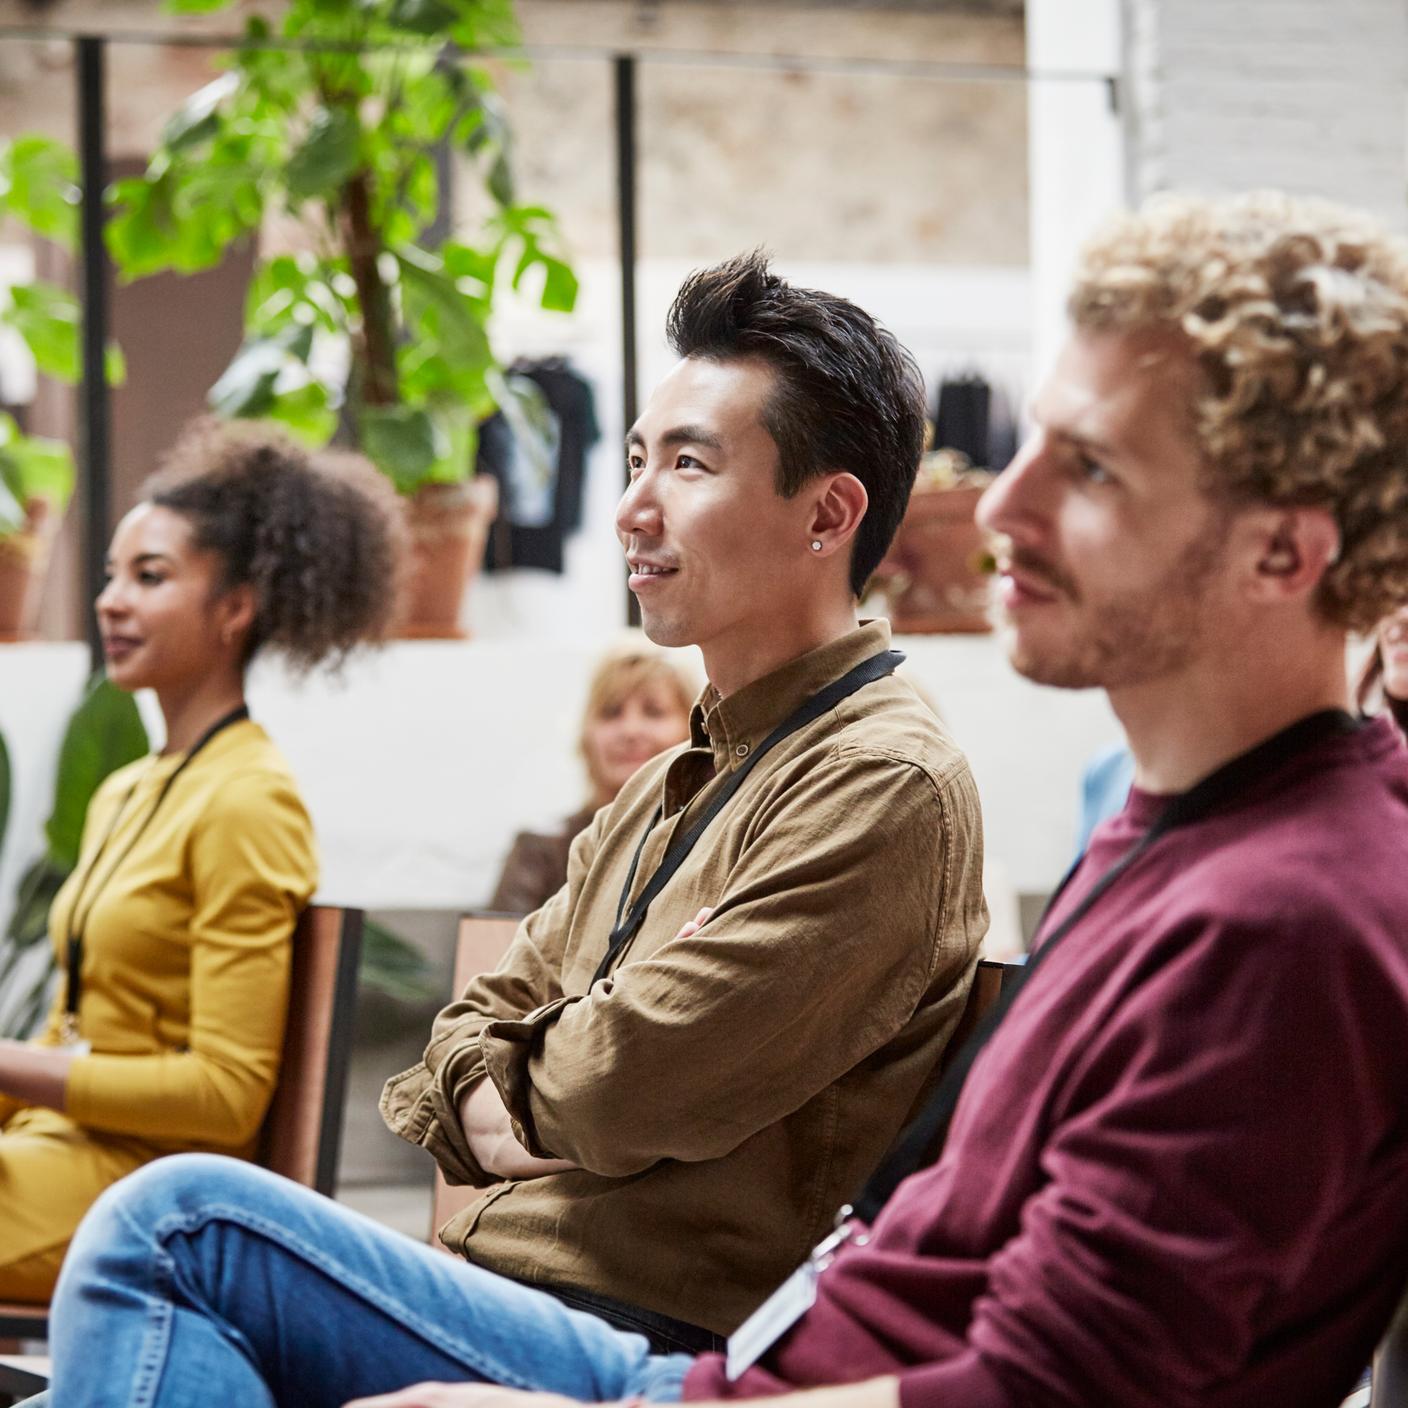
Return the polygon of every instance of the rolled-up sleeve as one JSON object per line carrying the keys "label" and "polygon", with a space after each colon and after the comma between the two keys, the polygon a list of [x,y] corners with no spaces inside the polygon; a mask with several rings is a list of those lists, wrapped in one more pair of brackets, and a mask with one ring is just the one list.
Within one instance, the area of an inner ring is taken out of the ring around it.
{"label": "rolled-up sleeve", "polygon": [[491,1021],[522,1019],[561,999],[561,972],[565,945],[575,907],[595,850],[604,812],[572,844],[566,885],[541,908],[523,920],[501,963],[493,972],[476,976],[458,999],[438,1014],[422,1061],[387,1081],[379,1106],[386,1125],[398,1136],[429,1151],[452,1183],[482,1185],[496,1180],[475,1159],[463,1132],[458,1107],[466,1092],[486,1074],[479,1037]]}
{"label": "rolled-up sleeve", "polygon": [[957,848],[981,848],[976,798],[965,767],[939,782],[915,764],[878,751],[840,748],[805,777],[778,783],[776,800],[757,811],[747,848],[726,879],[707,924],[693,937],[666,941],[640,960],[627,960],[585,995],[556,1000],[531,1017],[487,1022],[478,1036],[484,1066],[505,1100],[521,1143],[536,1156],[566,1158],[601,1176],[625,1177],[664,1159],[691,1161],[717,1158],[788,1115],[884,1045],[909,1021],[926,989],[941,975],[956,985],[971,964],[978,935],[953,915]]}

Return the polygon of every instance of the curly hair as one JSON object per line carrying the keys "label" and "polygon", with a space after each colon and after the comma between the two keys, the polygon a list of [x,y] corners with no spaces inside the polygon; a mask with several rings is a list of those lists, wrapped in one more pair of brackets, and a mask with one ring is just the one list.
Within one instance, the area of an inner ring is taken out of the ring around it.
{"label": "curly hair", "polygon": [[850,572],[852,590],[858,595],[889,547],[905,512],[923,451],[925,406],[924,383],[909,352],[860,308],[837,295],[793,286],[771,272],[763,252],[754,251],[692,274],[681,287],[667,317],[667,341],[677,356],[719,361],[756,356],[772,368],[776,383],[762,418],[779,451],[778,492],[792,498],[810,478],[833,470],[849,471],[865,485],[870,501],[855,537]]}
{"label": "curly hair", "polygon": [[1207,465],[1207,489],[1231,503],[1327,508],[1340,529],[1340,551],[1318,586],[1317,605],[1324,619],[1346,630],[1367,631],[1394,606],[1408,599],[1408,244],[1388,235],[1366,214],[1321,201],[1261,192],[1217,200],[1178,195],[1153,197],[1139,211],[1112,220],[1084,249],[1067,309],[1077,328],[1099,331],[1167,331],[1182,337],[1201,369],[1205,383],[1193,406],[1195,431]]}
{"label": "curly hair", "polygon": [[391,484],[360,456],[340,451],[311,452],[268,425],[203,419],[190,425],[143,488],[145,500],[182,515],[191,523],[196,547],[216,553],[222,561],[225,587],[248,583],[255,589],[256,609],[245,658],[266,647],[282,653],[295,670],[303,671],[325,662],[337,666],[356,646],[384,641],[395,623],[406,562],[406,529],[400,504]]}

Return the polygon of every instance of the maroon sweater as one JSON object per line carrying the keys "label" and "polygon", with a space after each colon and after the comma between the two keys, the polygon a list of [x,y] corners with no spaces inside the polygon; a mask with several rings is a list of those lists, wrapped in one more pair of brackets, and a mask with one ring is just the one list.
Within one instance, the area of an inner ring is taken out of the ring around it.
{"label": "maroon sweater", "polygon": [[[849,1245],[822,1277],[817,1304],[763,1362],[729,1386],[719,1356],[701,1357],[686,1380],[686,1398],[749,1396],[899,1373],[903,1408],[1315,1408],[1338,1403],[1364,1365],[1408,1277],[1408,757],[1392,726],[1381,720],[1289,760],[1219,812],[1160,837],[1073,928],[1023,991],[970,1075],[941,1162],[902,1183],[862,1246]],[[1157,817],[1165,799],[1135,791],[1125,811],[1096,831],[1088,855],[1042,929],[1048,933]]]}

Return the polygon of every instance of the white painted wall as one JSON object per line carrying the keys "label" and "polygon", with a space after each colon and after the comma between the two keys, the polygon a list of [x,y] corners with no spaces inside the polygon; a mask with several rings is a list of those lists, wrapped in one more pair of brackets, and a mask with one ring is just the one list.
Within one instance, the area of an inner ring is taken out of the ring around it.
{"label": "white painted wall", "polygon": [[1122,73],[1122,30],[1119,0],[1026,0],[1027,62],[1033,73],[1028,92],[1029,234],[1032,288],[1032,361],[1038,373],[1052,361],[1065,332],[1064,305],[1077,250],[1100,220],[1126,203],[1124,121],[1111,96],[1126,101],[1122,86],[1111,89]]}
{"label": "white painted wall", "polygon": [[[292,682],[276,667],[257,667],[250,682],[250,706],[290,760],[314,819],[322,856],[322,897],[371,908],[465,909],[485,901],[514,831],[550,825],[579,806],[585,787],[574,752],[578,715],[591,667],[609,635],[572,642],[527,645],[519,641],[405,642],[350,665],[341,679]],[[1046,892],[1063,873],[1073,846],[1080,769],[1087,756],[1118,733],[1101,695],[1042,690],[1014,676],[993,637],[905,637],[896,642],[910,657],[905,669],[927,692],[970,757],[983,803],[1000,930],[1013,930],[1012,892]],[[62,728],[86,672],[86,652],[78,645],[0,646],[0,721],[17,766],[16,805],[0,865],[0,924],[12,906],[15,877],[36,851],[51,799],[52,773]]]}
{"label": "white painted wall", "polygon": [[1133,165],[1138,193],[1185,188],[1214,193],[1269,186],[1343,201],[1375,212],[1393,228],[1408,229],[1408,189],[1405,185],[1405,96],[1408,92],[1408,6],[1397,0],[1128,0],[1137,157]]}
{"label": "white painted wall", "polygon": [[[623,566],[613,527],[624,471],[619,324],[620,289],[618,267],[612,260],[581,261],[579,307],[569,319],[505,301],[493,329],[494,344],[503,356],[566,353],[595,388],[602,439],[591,458],[582,532],[569,542],[564,576],[520,569],[475,583],[465,613],[478,640],[533,639],[563,643],[589,639],[625,623],[626,597]],[[847,296],[883,322],[914,354],[933,391],[946,374],[976,366],[1004,390],[1015,411],[1030,392],[1030,282],[1025,269],[995,266],[893,265],[777,261],[777,270],[792,281]],[[665,315],[680,284],[696,265],[682,260],[646,259],[639,265],[637,296],[641,406],[675,360],[664,342]],[[719,258],[737,251],[720,249]]]}

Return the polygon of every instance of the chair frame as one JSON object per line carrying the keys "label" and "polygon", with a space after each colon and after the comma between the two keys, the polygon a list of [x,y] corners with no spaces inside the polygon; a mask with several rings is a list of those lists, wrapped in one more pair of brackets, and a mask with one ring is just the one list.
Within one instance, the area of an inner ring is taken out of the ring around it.
{"label": "chair frame", "polygon": [[[329,1197],[333,1195],[341,1142],[343,1110],[353,1042],[354,1011],[364,915],[360,909],[311,904],[299,917],[293,945],[289,1011],[279,1078],[260,1136],[257,1163]],[[48,1307],[0,1302],[0,1340],[42,1341],[48,1337]],[[330,992],[330,998],[312,1022],[298,995],[307,993],[310,981]],[[300,1103],[311,1081],[322,1088],[312,1122]],[[9,1369],[0,1363],[0,1391],[15,1381]]]}
{"label": "chair frame", "polygon": [[[452,982],[453,995],[458,999],[471,979],[481,973],[492,971],[507,950],[522,920],[523,915],[502,911],[470,911],[461,916],[458,928]],[[436,1249],[454,1255],[438,1239],[438,1230],[480,1193],[476,1187],[450,1186],[438,1164],[435,1168],[428,1242]]]}

